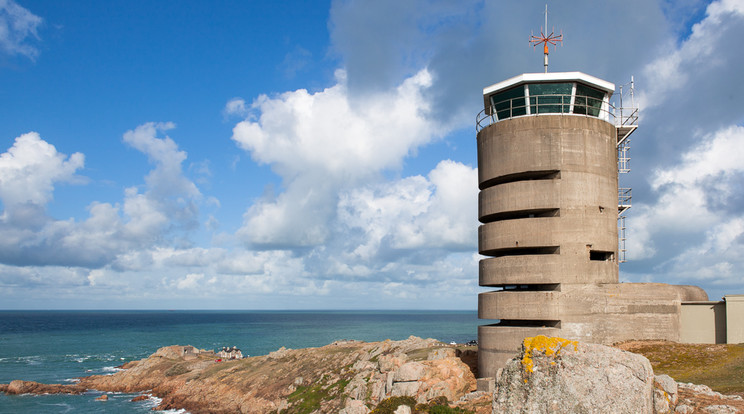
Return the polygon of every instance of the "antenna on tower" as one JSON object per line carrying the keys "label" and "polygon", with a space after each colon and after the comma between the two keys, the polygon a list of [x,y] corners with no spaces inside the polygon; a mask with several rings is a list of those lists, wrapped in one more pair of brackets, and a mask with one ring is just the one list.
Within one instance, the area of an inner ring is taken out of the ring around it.
{"label": "antenna on tower", "polygon": [[533,49],[539,44],[544,44],[544,63],[545,73],[549,72],[548,71],[548,60],[549,48],[548,43],[555,47],[558,42],[562,43],[563,39],[562,30],[560,35],[555,35],[555,27],[550,33],[546,35],[547,31],[547,20],[548,14],[547,5],[546,3],[545,10],[545,23],[544,30],[541,26],[539,37],[531,33],[529,41],[530,44],[533,45]]}

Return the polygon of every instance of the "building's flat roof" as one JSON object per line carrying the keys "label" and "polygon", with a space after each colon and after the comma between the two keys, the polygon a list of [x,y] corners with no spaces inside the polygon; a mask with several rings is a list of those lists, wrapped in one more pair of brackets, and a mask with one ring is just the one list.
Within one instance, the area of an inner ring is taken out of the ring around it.
{"label": "building's flat roof", "polygon": [[568,82],[579,81],[599,89],[607,92],[611,95],[615,90],[615,85],[611,83],[584,73],[575,71],[575,72],[534,73],[525,73],[484,88],[483,92],[484,98],[498,92],[520,84],[531,83],[554,82]]}

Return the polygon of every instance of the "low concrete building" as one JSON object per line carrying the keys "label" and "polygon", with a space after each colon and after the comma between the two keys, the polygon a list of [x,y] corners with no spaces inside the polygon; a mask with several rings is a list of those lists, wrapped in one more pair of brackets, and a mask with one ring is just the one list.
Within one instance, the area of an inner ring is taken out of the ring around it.
{"label": "low concrete building", "polygon": [[689,343],[712,344],[729,344],[744,343],[744,295],[725,295],[722,301],[694,301],[682,302],[681,306],[680,327],[680,342]]}

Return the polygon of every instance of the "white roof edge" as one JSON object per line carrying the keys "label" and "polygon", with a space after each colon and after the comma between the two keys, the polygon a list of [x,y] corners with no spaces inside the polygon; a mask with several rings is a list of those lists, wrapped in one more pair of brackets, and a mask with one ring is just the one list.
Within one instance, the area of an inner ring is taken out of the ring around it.
{"label": "white roof edge", "polygon": [[601,89],[612,94],[615,90],[615,85],[611,83],[598,78],[578,71],[572,72],[535,73],[525,73],[508,79],[498,83],[494,84],[483,89],[483,93],[484,97],[516,85],[533,82],[571,81],[580,81]]}

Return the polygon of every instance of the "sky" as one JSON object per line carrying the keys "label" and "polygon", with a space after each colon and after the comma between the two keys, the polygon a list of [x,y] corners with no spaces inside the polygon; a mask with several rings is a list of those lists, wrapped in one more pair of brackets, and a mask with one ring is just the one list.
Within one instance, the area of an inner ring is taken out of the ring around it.
{"label": "sky", "polygon": [[[527,43],[543,24],[545,1],[510,2],[493,0],[325,1],[96,1],[0,0],[0,309],[477,309],[478,281],[475,115],[482,109],[482,88],[518,74],[543,71],[543,55]],[[744,38],[744,0],[548,1],[548,26],[564,34],[564,42],[550,52],[550,71],[581,71],[627,88],[632,75],[641,116],[638,129],[631,137],[631,172],[622,176],[621,187],[633,187],[633,206],[627,213],[627,261],[620,266],[620,281],[691,284],[703,287],[712,299],[744,292],[744,113],[743,51],[737,39]]]}

